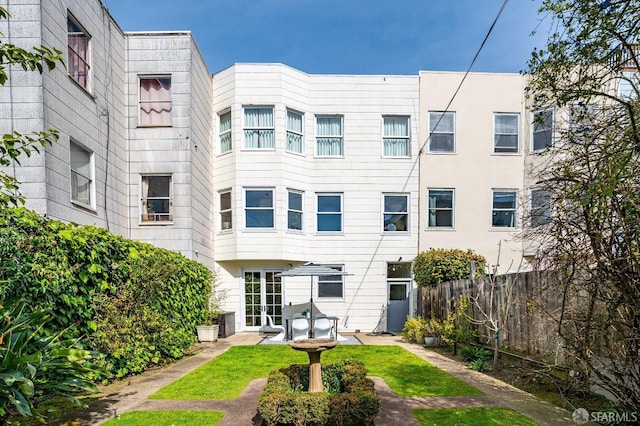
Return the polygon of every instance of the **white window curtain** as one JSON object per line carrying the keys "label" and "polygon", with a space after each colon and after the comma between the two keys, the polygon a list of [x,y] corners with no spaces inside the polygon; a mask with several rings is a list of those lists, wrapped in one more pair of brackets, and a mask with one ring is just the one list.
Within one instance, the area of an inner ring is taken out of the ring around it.
{"label": "white window curtain", "polygon": [[389,157],[409,157],[409,121],[407,117],[385,117],[384,122],[383,155]]}
{"label": "white window curtain", "polygon": [[317,154],[323,156],[340,156],[343,154],[342,147],[342,121],[341,117],[317,117]]}
{"label": "white window curtain", "polygon": [[302,145],[303,140],[302,129],[302,115],[298,113],[291,111],[287,111],[287,150],[298,153],[302,153]]}
{"label": "white window curtain", "polygon": [[172,111],[171,96],[171,77],[157,77],[155,78],[140,78],[140,124],[148,126],[171,126],[172,122],[171,111]]}
{"label": "white window curtain", "polygon": [[220,127],[219,131],[220,145],[220,152],[224,153],[232,150],[232,144],[231,121],[231,112],[228,112],[220,115],[219,119]]}
{"label": "white window curtain", "polygon": [[245,148],[252,149],[270,149],[274,148],[273,112],[272,108],[246,108],[244,112],[245,116],[245,128],[244,132],[245,138]]}
{"label": "white window curtain", "polygon": [[500,153],[518,153],[518,125],[519,117],[515,114],[495,114],[494,147],[495,152]]}

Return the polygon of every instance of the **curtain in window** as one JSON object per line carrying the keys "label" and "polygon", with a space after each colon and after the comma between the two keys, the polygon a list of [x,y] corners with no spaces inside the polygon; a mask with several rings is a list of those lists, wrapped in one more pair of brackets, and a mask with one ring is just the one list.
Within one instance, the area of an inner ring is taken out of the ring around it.
{"label": "curtain in window", "polygon": [[254,149],[262,148],[267,149],[274,148],[273,114],[273,110],[270,108],[249,108],[245,110],[245,128],[244,132],[245,136],[245,148]]}
{"label": "curtain in window", "polygon": [[222,153],[227,152],[232,150],[231,120],[231,112],[220,115],[220,127],[219,131],[220,139],[220,152]]}
{"label": "curtain in window", "polygon": [[89,40],[87,36],[78,25],[68,18],[67,21],[68,43],[68,60],[67,66],[69,75],[83,87],[88,89],[89,64],[88,66],[87,56]]}
{"label": "curtain in window", "polygon": [[140,124],[152,126],[169,126],[172,124],[171,113],[172,108],[171,99],[171,77],[166,77],[162,78],[140,78]]}
{"label": "curtain in window", "polygon": [[408,135],[408,119],[405,117],[384,117],[384,138],[383,155],[393,157],[404,157],[409,156]]}
{"label": "curtain in window", "polygon": [[518,152],[518,116],[513,114],[495,114],[495,152]]}
{"label": "curtain in window", "polygon": [[340,117],[319,117],[317,120],[317,155],[336,156],[342,156],[342,122]]}
{"label": "curtain in window", "polygon": [[299,153],[302,153],[302,115],[288,111],[287,114],[287,150]]}

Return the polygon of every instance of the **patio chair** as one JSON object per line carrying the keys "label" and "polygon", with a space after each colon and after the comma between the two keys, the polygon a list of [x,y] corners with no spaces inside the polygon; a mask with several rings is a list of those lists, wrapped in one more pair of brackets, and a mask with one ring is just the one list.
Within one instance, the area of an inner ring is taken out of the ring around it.
{"label": "patio chair", "polygon": [[295,314],[292,323],[291,327],[292,331],[292,340],[294,341],[308,338],[309,326],[308,320],[300,314]]}
{"label": "patio chair", "polygon": [[266,313],[267,324],[268,322],[268,327],[273,330],[277,330],[279,333],[275,336],[269,338],[269,340],[274,341],[282,341],[285,339],[286,333],[285,327],[281,325],[275,325],[271,316],[267,314]]}
{"label": "patio chair", "polygon": [[325,314],[320,313],[316,315],[316,319],[314,323],[314,338],[327,339],[331,339],[331,335],[332,325],[330,321]]}

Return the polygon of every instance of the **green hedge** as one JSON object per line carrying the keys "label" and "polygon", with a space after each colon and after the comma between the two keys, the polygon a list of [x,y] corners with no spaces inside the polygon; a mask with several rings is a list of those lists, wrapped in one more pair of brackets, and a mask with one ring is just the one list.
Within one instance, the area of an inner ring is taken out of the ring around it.
{"label": "green hedge", "polygon": [[432,248],[427,251],[419,253],[414,260],[413,265],[414,278],[419,287],[424,287],[435,286],[442,282],[450,281],[469,278],[471,271],[471,261],[476,262],[476,276],[479,278],[485,276],[487,265],[486,259],[481,255],[475,253],[471,250],[449,249],[436,249]]}
{"label": "green hedge", "polygon": [[49,324],[53,332],[64,329],[68,338],[82,337],[88,349],[100,351],[106,355],[104,367],[117,378],[143,371],[153,365],[180,358],[195,341],[195,326],[205,318],[214,276],[204,265],[186,258],[178,253],[118,237],[101,228],[64,223],[46,218],[23,208],[0,210],[0,301],[19,298],[27,302],[31,309],[50,308],[53,319]]}
{"label": "green hedge", "polygon": [[366,370],[361,362],[352,359],[322,365],[322,379],[325,392],[307,393],[309,381],[309,364],[294,364],[286,368],[271,372],[267,384],[259,397],[258,408],[265,423],[270,426],[283,425],[322,425],[361,426],[372,425],[379,409],[379,400],[372,381],[366,377]]}

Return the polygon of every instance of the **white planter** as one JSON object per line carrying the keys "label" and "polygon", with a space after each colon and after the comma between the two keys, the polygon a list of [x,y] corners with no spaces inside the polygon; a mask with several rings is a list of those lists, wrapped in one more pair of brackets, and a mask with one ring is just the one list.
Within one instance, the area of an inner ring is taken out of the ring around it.
{"label": "white planter", "polygon": [[209,326],[201,325],[196,327],[198,340],[200,342],[213,342],[217,341],[219,332],[219,325],[215,325]]}
{"label": "white planter", "polygon": [[425,345],[430,346],[436,346],[440,343],[439,342],[437,337],[429,336],[427,337],[425,337]]}

